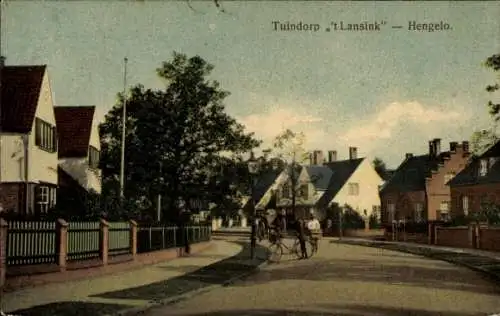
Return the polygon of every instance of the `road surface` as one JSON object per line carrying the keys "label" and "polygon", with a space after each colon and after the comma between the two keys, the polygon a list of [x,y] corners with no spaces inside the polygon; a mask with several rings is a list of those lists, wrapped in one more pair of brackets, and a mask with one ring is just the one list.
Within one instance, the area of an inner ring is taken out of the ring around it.
{"label": "road surface", "polygon": [[312,259],[299,261],[284,257],[281,263],[266,266],[262,271],[247,279],[227,287],[222,287],[189,299],[151,310],[142,315],[149,316],[176,315],[238,316],[247,315],[330,315],[353,316],[386,315],[424,315],[465,316],[491,315],[500,312],[500,288],[476,272],[444,262],[388,250],[349,245],[333,244],[324,239],[320,246],[320,253]]}

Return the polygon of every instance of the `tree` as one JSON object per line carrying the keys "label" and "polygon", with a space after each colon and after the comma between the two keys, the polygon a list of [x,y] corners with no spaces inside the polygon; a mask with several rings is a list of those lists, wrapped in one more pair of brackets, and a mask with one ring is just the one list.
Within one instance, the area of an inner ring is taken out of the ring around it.
{"label": "tree", "polygon": [[[488,68],[492,69],[495,73],[500,71],[500,54],[494,54],[486,59],[484,65]],[[488,103],[489,111],[490,115],[494,118],[495,122],[500,120],[500,103],[490,100]],[[498,82],[493,84],[486,87],[486,91],[490,93],[494,93],[496,91],[500,89],[500,85]],[[498,74],[496,78],[500,78],[500,74]]]}
{"label": "tree", "polygon": [[474,131],[471,137],[471,152],[472,154],[477,156],[478,155],[498,140],[498,137],[494,131],[494,129],[483,129],[485,130],[478,131]]}
{"label": "tree", "polygon": [[[177,220],[183,205],[193,199],[217,200],[219,192],[209,192],[214,187],[209,185],[210,176],[220,171],[222,152],[245,153],[261,144],[250,133],[244,133],[244,127],[226,113],[223,101],[230,93],[220,89],[218,82],[206,80],[214,67],[198,56],[189,58],[185,55],[174,52],[172,61],[162,63],[156,74],[165,81],[165,89],[157,90],[147,89],[141,85],[134,86],[127,97],[125,187],[125,195],[130,204],[143,211],[154,206],[157,194],[161,194],[164,205],[161,210],[164,220]],[[124,96],[119,94],[119,100],[106,116],[105,122],[100,125],[101,143],[101,161],[104,181],[110,187],[109,192],[116,194],[120,167],[120,150],[122,113]]]}
{"label": "tree", "polygon": [[373,166],[376,171],[382,179],[385,179],[387,175],[386,173],[387,171],[386,165],[385,163],[381,158],[375,157],[372,163]]}
{"label": "tree", "polygon": [[297,192],[300,188],[298,188],[298,183],[301,167],[302,164],[306,162],[309,156],[304,148],[305,136],[302,132],[296,133],[288,129],[277,136],[276,137],[273,144],[276,156],[285,163],[285,169],[287,172],[288,179],[290,183],[291,201],[292,212],[295,215]]}

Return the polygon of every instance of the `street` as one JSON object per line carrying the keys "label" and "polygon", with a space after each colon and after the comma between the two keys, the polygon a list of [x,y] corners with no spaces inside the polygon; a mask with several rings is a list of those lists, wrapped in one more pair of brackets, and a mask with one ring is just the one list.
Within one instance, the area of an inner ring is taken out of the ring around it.
{"label": "street", "polygon": [[212,316],[235,315],[335,315],[350,316],[373,315],[444,315],[448,316],[477,315],[490,315],[500,312],[500,289],[480,274],[445,262],[387,250],[349,245],[335,244],[323,239],[320,245],[319,254],[308,260],[297,261],[285,256],[281,263],[266,266],[258,273],[233,285],[218,288],[211,291],[174,304],[153,309],[144,314],[149,316],[172,315],[208,315]]}

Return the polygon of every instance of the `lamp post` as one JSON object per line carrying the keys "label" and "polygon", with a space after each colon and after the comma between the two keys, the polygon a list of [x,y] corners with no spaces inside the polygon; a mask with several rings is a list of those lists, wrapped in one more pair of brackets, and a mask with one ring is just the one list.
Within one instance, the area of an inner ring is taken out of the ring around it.
{"label": "lamp post", "polygon": [[256,174],[259,172],[259,165],[257,161],[254,156],[252,151],[250,158],[248,162],[248,170],[250,175],[251,193],[251,197],[250,197],[252,208],[252,214],[251,237],[251,258],[253,259],[255,258],[256,238],[257,240],[256,231],[257,227],[256,224],[256,208],[254,198],[254,188],[255,184],[254,183]]}

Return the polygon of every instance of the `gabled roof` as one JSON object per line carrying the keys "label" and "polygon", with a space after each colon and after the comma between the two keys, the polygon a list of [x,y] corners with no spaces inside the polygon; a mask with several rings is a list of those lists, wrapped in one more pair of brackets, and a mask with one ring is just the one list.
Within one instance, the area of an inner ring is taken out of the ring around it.
{"label": "gabled roof", "polygon": [[335,197],[359,166],[366,158],[359,158],[357,159],[353,159],[326,163],[325,166],[329,167],[332,172],[328,186],[328,188],[324,194],[323,194],[318,202],[319,205],[327,205]]}
{"label": "gabled roof", "polygon": [[326,166],[305,166],[304,168],[307,173],[309,176],[314,187],[318,190],[327,190],[329,185],[330,179],[332,175],[332,170]]}
{"label": "gabled roof", "polygon": [[44,76],[46,69],[46,65],[39,65],[37,66],[6,66],[2,67],[1,80],[1,128],[3,132],[18,133],[27,133],[31,131],[36,112]]}
{"label": "gabled roof", "polygon": [[88,153],[88,149],[92,127],[92,123],[96,106],[58,106],[54,108],[56,123],[56,128],[58,136],[58,152],[60,158],[79,157],[86,157]]}
{"label": "gabled roof", "polygon": [[[380,192],[382,194],[393,190],[401,192],[420,191],[425,190],[426,177],[431,176],[433,170],[437,169],[439,164],[444,162],[444,159],[450,157],[450,152],[443,152],[435,158],[430,158],[429,154],[416,156],[405,159],[397,169],[392,176],[383,186]],[[414,171],[412,176],[407,176],[410,171]]]}
{"label": "gabled roof", "polygon": [[493,160],[491,165],[488,168],[488,173],[484,176],[480,176],[478,175],[480,160],[485,159],[500,157],[500,141],[497,142],[484,151],[480,156],[473,159],[463,170],[450,180],[447,184],[452,187],[458,186],[469,185],[483,184],[492,183],[500,183],[500,159]]}

